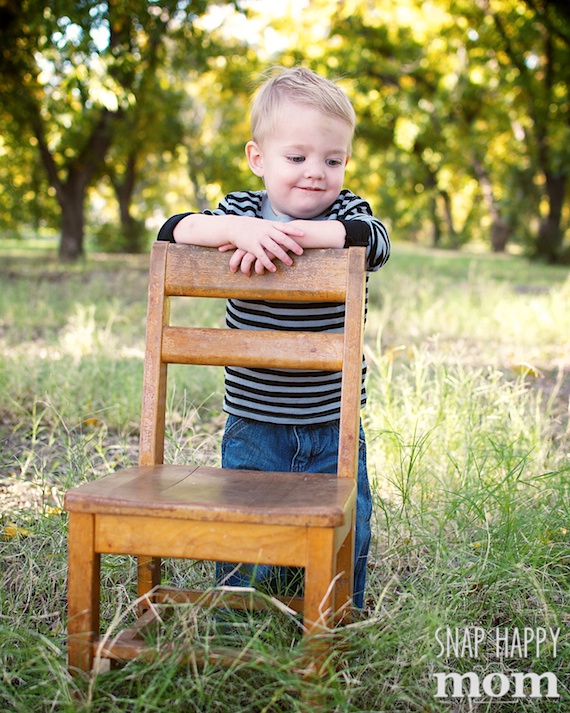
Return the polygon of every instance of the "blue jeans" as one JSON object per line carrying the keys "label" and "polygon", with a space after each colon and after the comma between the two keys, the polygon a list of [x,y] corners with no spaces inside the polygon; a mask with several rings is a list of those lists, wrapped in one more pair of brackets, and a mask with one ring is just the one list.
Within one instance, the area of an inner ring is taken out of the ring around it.
{"label": "blue jeans", "polygon": [[[295,472],[334,473],[337,469],[339,429],[338,421],[313,425],[288,425],[267,423],[229,415],[227,420],[222,443],[222,467],[236,469]],[[371,537],[372,500],[368,478],[366,462],[366,446],[364,432],[361,425],[358,467],[358,486],[356,510],[354,584],[353,602],[356,607],[363,608],[367,560]],[[255,584],[266,584],[270,586],[277,582],[288,585],[292,578],[298,577],[298,569],[263,565],[243,565],[238,569],[236,564],[223,562],[216,565],[216,583],[232,586],[251,586]]]}

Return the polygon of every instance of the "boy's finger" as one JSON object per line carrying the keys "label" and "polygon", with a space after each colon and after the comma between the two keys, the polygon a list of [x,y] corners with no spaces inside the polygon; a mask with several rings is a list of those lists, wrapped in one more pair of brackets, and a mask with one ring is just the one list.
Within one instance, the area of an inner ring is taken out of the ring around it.
{"label": "boy's finger", "polygon": [[241,261],[241,272],[250,277],[251,273],[251,267],[257,260],[256,256],[251,253],[246,253],[243,257]]}
{"label": "boy's finger", "polygon": [[264,274],[264,273],[266,269],[264,265],[260,259],[256,259],[254,270],[255,270],[256,274],[260,275]]}
{"label": "boy's finger", "polygon": [[244,250],[240,249],[236,249],[231,256],[229,263],[230,270],[235,273],[239,268],[242,261],[244,255],[246,254]]}
{"label": "boy's finger", "polygon": [[[288,265],[292,265],[292,258],[288,255],[287,250],[281,243],[272,238],[270,244],[264,248],[271,253],[274,257],[280,260],[284,263]],[[266,260],[263,260],[264,265],[268,266]],[[264,253],[264,258],[268,257],[266,253]]]}
{"label": "boy's finger", "polygon": [[279,230],[279,231],[291,236],[303,237],[304,231],[299,227],[287,222],[277,222],[272,225]]}
{"label": "boy's finger", "polygon": [[[283,246],[288,250],[290,250],[296,254],[300,256],[303,252],[303,248],[295,241],[293,237],[282,232],[278,239],[279,243]],[[297,236],[298,237],[302,237],[302,234]]]}

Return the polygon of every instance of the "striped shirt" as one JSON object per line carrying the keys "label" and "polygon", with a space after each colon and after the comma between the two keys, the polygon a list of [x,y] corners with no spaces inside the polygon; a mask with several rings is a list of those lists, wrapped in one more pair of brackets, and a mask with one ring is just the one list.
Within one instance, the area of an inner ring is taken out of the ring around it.
{"label": "striped shirt", "polygon": [[[341,372],[226,367],[224,410],[231,414],[257,420],[283,424],[317,424],[338,420],[340,413]],[[266,329],[275,330],[340,332],[344,329],[344,303],[326,303],[255,301],[228,299],[226,311],[226,324],[231,329]],[[349,191],[343,190],[327,211],[315,220],[340,220],[346,228],[346,246],[357,244],[367,246],[367,272],[377,271],[387,260],[390,252],[390,244],[386,227],[373,216],[369,204]],[[224,198],[216,209],[203,211],[209,215],[225,214],[284,220],[283,216],[273,214],[265,191],[231,193]],[[158,239],[174,241],[173,232],[179,221],[189,213],[172,216],[159,231]],[[365,380],[366,364],[363,357],[361,406],[366,402]]]}

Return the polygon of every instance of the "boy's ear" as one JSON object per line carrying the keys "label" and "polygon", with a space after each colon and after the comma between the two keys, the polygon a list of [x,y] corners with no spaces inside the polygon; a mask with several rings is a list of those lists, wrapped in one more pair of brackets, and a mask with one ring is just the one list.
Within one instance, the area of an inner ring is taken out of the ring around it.
{"label": "boy's ear", "polygon": [[246,144],[245,151],[249,166],[253,173],[259,177],[263,177],[263,162],[262,153],[257,143],[253,141],[250,141]]}

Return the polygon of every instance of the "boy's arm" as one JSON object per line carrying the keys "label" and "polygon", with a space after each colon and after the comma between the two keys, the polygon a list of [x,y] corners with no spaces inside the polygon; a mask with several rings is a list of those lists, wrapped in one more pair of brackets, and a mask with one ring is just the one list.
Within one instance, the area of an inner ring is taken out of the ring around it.
{"label": "boy's arm", "polygon": [[304,248],[344,248],[346,243],[347,231],[342,221],[336,220],[294,220],[289,224],[299,228],[302,232],[302,236],[296,239],[298,244]]}
{"label": "boy's arm", "polygon": [[[301,228],[303,235],[295,238],[298,244],[304,248],[341,248],[353,245],[367,246],[367,270],[375,271],[387,261],[390,254],[390,242],[387,230],[383,223],[373,215],[368,203],[348,190],[343,190],[329,210],[328,217],[324,220],[294,220],[287,224]],[[264,272],[264,265],[251,254],[239,249],[234,252],[230,261],[234,269],[240,269],[248,275],[252,267],[259,273]],[[233,247],[229,245],[220,249],[230,249]]]}
{"label": "boy's arm", "polygon": [[[227,249],[236,249],[236,253],[244,253],[251,254],[261,267],[270,271],[277,270],[272,260],[276,258],[288,265],[292,265],[292,260],[287,251],[291,251],[298,255],[302,254],[304,248],[297,242],[303,235],[302,227],[287,223],[275,222],[247,216],[227,215],[211,215],[195,213],[183,216],[173,228],[172,235],[175,242]],[[230,268],[235,271],[240,268],[249,275],[249,269],[233,256],[230,260]]]}
{"label": "boy's arm", "polygon": [[[346,244],[346,229],[341,221],[325,221],[296,220],[288,222],[275,224],[279,226],[288,226],[296,230],[295,242],[303,249],[312,248],[343,248]],[[230,259],[230,266],[233,271],[240,270],[246,274],[250,274],[252,269],[258,274],[263,274],[266,263],[261,261],[252,252],[242,249],[237,249]],[[233,249],[233,245],[228,244],[220,247],[221,251]],[[267,252],[265,256],[272,260],[276,256]],[[285,264],[291,264],[291,261]]]}

